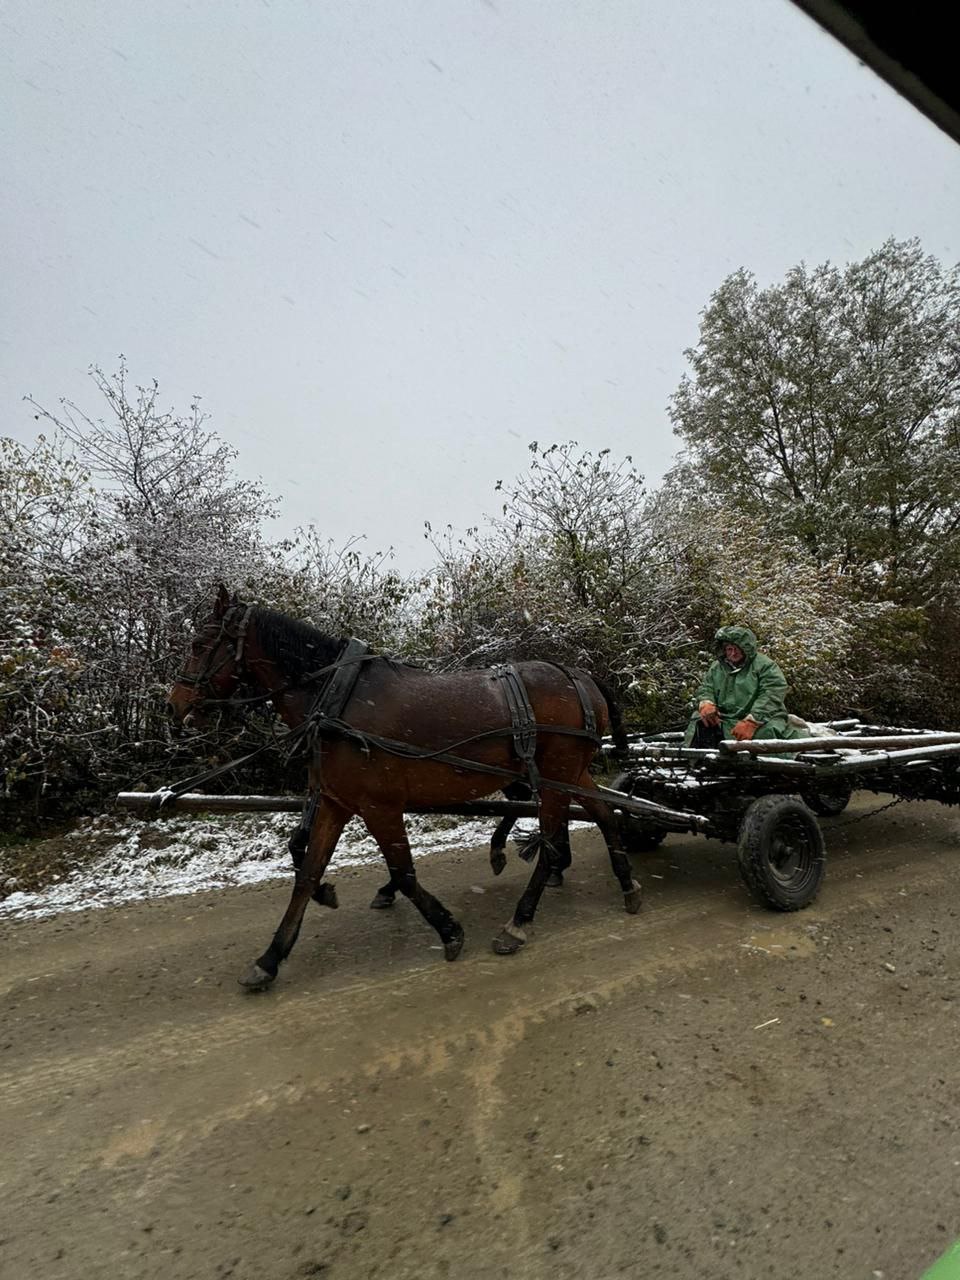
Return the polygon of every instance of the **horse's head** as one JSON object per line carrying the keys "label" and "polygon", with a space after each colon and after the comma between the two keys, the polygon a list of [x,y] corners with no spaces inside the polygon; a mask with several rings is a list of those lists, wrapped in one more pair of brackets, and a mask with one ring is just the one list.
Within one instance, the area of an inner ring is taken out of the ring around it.
{"label": "horse's head", "polygon": [[204,732],[209,726],[214,704],[221,704],[233,696],[245,676],[243,653],[250,607],[229,594],[221,584],[211,614],[201,625],[191,642],[186,661],[169,694],[167,705],[174,734]]}

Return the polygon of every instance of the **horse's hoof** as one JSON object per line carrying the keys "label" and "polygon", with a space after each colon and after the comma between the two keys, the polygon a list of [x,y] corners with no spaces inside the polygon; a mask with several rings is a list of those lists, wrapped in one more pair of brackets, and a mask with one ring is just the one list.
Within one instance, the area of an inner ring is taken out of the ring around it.
{"label": "horse's hoof", "polygon": [[518,935],[518,931],[505,927],[492,941],[492,949],[495,954],[502,955],[513,955],[525,944],[526,938]]}
{"label": "horse's hoof", "polygon": [[555,888],[563,887],[563,876],[561,872],[555,871],[551,871],[548,876],[546,883],[546,887]]}
{"label": "horse's hoof", "polygon": [[456,934],[451,938],[444,942],[444,953],[447,961],[452,961],[456,959],[464,946],[465,936],[463,929],[459,928]]}
{"label": "horse's hoof", "polygon": [[272,983],[275,977],[262,968],[255,962],[246,973],[238,979],[238,983],[248,992],[258,992],[267,989]]}
{"label": "horse's hoof", "polygon": [[633,888],[629,891],[624,893],[624,907],[626,912],[630,914],[635,914],[639,911],[642,900],[642,886],[638,881],[633,880]]}
{"label": "horse's hoof", "polygon": [[321,883],[313,896],[313,900],[319,904],[334,909],[338,909],[339,903],[335,887],[332,883]]}
{"label": "horse's hoof", "polygon": [[490,864],[493,875],[498,876],[502,873],[506,866],[507,860],[505,852],[500,849],[490,854]]}
{"label": "horse's hoof", "polygon": [[370,909],[386,909],[394,906],[394,896],[377,892],[370,904]]}

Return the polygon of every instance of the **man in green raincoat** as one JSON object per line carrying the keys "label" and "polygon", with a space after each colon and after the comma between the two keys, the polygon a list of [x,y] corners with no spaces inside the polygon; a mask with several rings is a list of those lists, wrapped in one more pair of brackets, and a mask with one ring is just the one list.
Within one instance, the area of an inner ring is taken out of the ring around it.
{"label": "man in green raincoat", "polygon": [[715,746],[722,738],[751,739],[793,738],[800,734],[789,722],[784,700],[789,687],[780,669],[773,660],[758,652],[755,634],[744,626],[727,626],[717,631],[714,642],[717,658],[711,665],[695,694],[698,706],[687,727],[683,743],[689,746]]}

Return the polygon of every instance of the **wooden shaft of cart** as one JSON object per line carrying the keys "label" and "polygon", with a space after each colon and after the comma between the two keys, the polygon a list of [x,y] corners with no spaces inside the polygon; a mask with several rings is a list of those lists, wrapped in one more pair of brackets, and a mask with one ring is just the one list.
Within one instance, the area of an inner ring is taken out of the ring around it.
{"label": "wooden shaft of cart", "polygon": [[[302,812],[304,799],[287,796],[181,794],[160,791],[156,792],[120,792],[116,803],[122,808],[147,814],[159,812]],[[612,807],[649,820],[668,829],[685,831],[702,830],[709,825],[708,819],[698,814],[675,810],[601,786],[596,793]],[[537,818],[537,805],[531,801],[485,800],[455,804],[411,807],[407,812],[414,814],[445,814],[468,817],[496,817]],[[570,820],[592,820],[579,805],[571,804],[569,812]]]}

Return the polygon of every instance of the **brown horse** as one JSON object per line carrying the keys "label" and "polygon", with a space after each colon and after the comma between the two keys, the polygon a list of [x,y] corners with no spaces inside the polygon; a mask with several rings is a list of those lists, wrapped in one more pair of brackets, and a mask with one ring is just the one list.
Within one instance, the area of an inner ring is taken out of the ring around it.
{"label": "brown horse", "polygon": [[[523,776],[524,766],[515,751],[508,699],[495,669],[436,674],[382,657],[361,658],[348,702],[336,721],[317,718],[318,693],[324,673],[339,670],[345,643],[277,612],[243,603],[221,586],[212,613],[194,637],[184,669],[170,692],[168,709],[179,731],[205,730],[218,705],[232,700],[240,688],[260,690],[292,732],[310,736],[309,799],[305,814],[305,841],[291,843],[296,874],[290,903],[269,946],[239,982],[251,991],[267,988],[294,946],[310,898],[334,906],[336,896],[322,879],[346,821],[359,815],[383,853],[391,877],[381,894],[404,893],[438,933],[448,960],[456,959],[464,942],[463,927],[417,880],[403,816],[418,806],[455,804],[480,798]],[[535,767],[541,778],[538,800],[541,841],[535,869],[512,917],[492,943],[497,954],[512,954],[523,945],[550,871],[553,842],[566,824],[571,795],[550,784],[573,784],[579,801],[603,834],[628,913],[639,910],[641,892],[621,845],[615,816],[596,791],[587,768],[611,719],[606,701],[589,676],[576,672],[576,680],[587,695],[597,733],[584,731],[585,714],[573,675],[547,662],[517,664],[535,719]]]}

